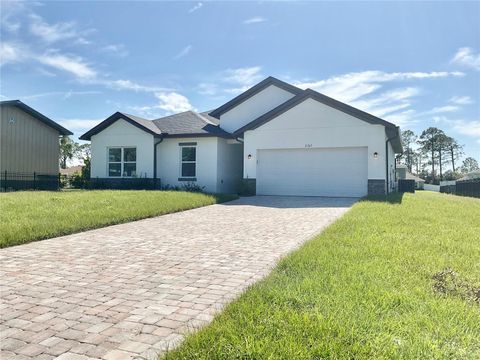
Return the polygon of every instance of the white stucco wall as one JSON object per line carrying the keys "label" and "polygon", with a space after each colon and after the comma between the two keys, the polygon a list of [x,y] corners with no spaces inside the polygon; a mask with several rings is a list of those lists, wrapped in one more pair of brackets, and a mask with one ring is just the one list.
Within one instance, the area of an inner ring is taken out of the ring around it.
{"label": "white stucco wall", "polygon": [[91,137],[91,151],[92,155],[91,166],[91,178],[104,178],[108,177],[108,147],[122,146],[137,147],[137,157],[136,172],[138,177],[153,177],[153,154],[154,136],[132,125],[123,119],[119,119],[111,125],[99,133]]}
{"label": "white stucco wall", "polygon": [[[274,149],[303,148],[307,147],[318,148],[343,147],[368,147],[368,179],[385,179],[385,128],[380,125],[372,125],[312,99],[308,99],[300,104],[254,130],[244,132],[244,178],[256,178],[256,171],[257,149]],[[378,159],[373,157],[374,152],[378,152]],[[253,156],[248,160],[249,154]]]}
{"label": "white stucco wall", "polygon": [[205,188],[205,191],[212,192],[217,192],[217,148],[218,138],[214,137],[203,137],[199,138],[165,138],[157,147],[157,177],[161,179],[162,185],[181,186],[188,182],[178,180],[181,176],[181,148],[180,143],[196,142],[196,184]]}
{"label": "white stucco wall", "polygon": [[217,176],[217,192],[224,193],[234,193],[238,192],[240,183],[243,175],[243,144],[239,143],[235,144],[231,141],[219,138],[218,141]]}
{"label": "white stucco wall", "polygon": [[220,126],[228,132],[233,132],[272,109],[283,103],[295,95],[274,85],[269,86],[257,94],[220,116]]}

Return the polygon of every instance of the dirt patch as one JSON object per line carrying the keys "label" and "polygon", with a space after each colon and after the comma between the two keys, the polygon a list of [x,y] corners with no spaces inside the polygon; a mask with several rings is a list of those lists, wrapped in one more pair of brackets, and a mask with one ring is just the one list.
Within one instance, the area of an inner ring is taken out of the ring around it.
{"label": "dirt patch", "polygon": [[454,269],[446,268],[441,271],[433,275],[432,278],[434,281],[433,288],[435,292],[442,295],[458,297],[468,301],[472,301],[480,305],[480,287],[476,287],[470,284],[466,281],[460,278],[459,274],[454,271]]}

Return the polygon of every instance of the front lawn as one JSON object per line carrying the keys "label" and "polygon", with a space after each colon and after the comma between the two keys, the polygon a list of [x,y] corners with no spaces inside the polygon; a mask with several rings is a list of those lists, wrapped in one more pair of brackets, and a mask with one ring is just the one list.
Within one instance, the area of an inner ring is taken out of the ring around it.
{"label": "front lawn", "polygon": [[218,196],[187,192],[159,191],[142,191],[134,190],[130,191],[108,190],[84,191],[73,191],[50,192],[44,191],[30,191],[6,193],[0,194],[0,248],[91,229],[194,208],[234,199],[234,196],[222,195]]}
{"label": "front lawn", "polygon": [[414,359],[480,359],[480,200],[428,192],[404,195],[402,200],[398,195],[391,196],[388,202],[360,201],[342,218],[297,251],[284,258],[267,278],[253,286],[215,318],[212,324],[188,337],[181,347],[164,355],[168,359],[322,359],[328,358],[349,359],[395,358]]}

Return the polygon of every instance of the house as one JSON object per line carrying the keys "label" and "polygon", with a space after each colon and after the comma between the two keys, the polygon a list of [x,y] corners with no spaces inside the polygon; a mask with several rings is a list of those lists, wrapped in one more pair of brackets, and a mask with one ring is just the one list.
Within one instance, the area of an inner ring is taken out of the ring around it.
{"label": "house", "polygon": [[480,170],[475,170],[471,172],[466,174],[461,178],[456,181],[467,181],[471,180],[480,179]]}
{"label": "house", "polygon": [[58,175],[59,171],[59,136],[64,135],[73,135],[71,132],[52,120],[22,102],[18,100],[0,101],[0,170],[3,175],[6,172],[11,174],[14,173],[31,174],[35,173],[45,175]]}
{"label": "house", "polygon": [[134,177],[159,178],[162,184],[176,186],[193,182],[211,192],[236,192],[241,182],[254,193],[261,195],[335,196],[358,197],[370,194],[384,194],[395,189],[395,154],[402,152],[398,126],[309,89],[303,90],[273,77],[269,77],[225,104],[210,112],[197,112],[189,111],[153,120],[117,112],[79,138],[91,141],[91,177],[113,182]]}
{"label": "house", "polygon": [[81,174],[84,165],[78,165],[74,166],[68,167],[64,169],[60,169],[60,173],[61,175],[70,176],[77,174]]}
{"label": "house", "polygon": [[407,166],[402,164],[397,164],[396,167],[397,180],[403,179],[410,180],[414,180],[415,182],[415,188],[418,189],[424,189],[425,180],[420,178],[409,172]]}

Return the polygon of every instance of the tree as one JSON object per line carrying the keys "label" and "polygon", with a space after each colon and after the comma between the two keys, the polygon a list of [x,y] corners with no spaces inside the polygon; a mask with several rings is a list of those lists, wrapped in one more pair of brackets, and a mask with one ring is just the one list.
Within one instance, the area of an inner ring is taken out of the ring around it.
{"label": "tree", "polygon": [[443,175],[443,179],[447,181],[457,180],[457,179],[461,177],[461,175],[451,170],[447,170]]}
{"label": "tree", "polygon": [[67,166],[67,162],[75,158],[83,158],[85,154],[90,154],[90,145],[88,144],[81,145],[75,142],[68,136],[62,136],[60,139],[60,167],[64,170]]}
{"label": "tree", "polygon": [[413,144],[417,141],[417,137],[415,133],[410,130],[406,130],[401,132],[401,139],[404,150],[405,160],[405,164],[410,172],[412,172],[413,159],[413,155],[414,151],[412,148],[412,144]]}
{"label": "tree", "polygon": [[445,134],[443,131],[437,128],[433,127],[429,127],[429,128],[423,131],[420,137],[419,142],[422,150],[430,155],[430,159],[432,168],[431,175],[432,173],[432,182],[436,181],[435,180],[435,173],[436,153],[438,153],[440,136]]}
{"label": "tree", "polygon": [[463,153],[463,146],[458,143],[455,139],[451,137],[447,137],[445,145],[445,148],[448,153],[449,159],[452,164],[452,167],[453,173],[456,173],[455,162]]}
{"label": "tree", "polygon": [[461,169],[462,173],[468,173],[477,170],[479,170],[479,166],[478,161],[471,157],[467,157],[463,162]]}
{"label": "tree", "polygon": [[440,180],[443,180],[443,164],[449,163],[444,155],[447,150],[448,143],[449,141],[449,137],[447,136],[442,132],[442,133],[438,134],[437,139],[437,146],[438,158],[439,170]]}

